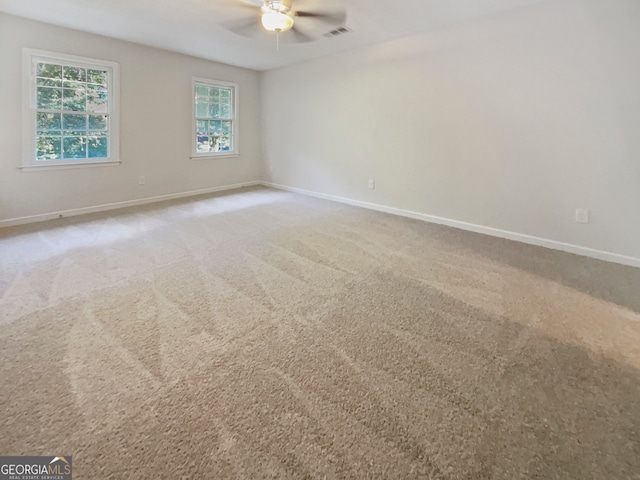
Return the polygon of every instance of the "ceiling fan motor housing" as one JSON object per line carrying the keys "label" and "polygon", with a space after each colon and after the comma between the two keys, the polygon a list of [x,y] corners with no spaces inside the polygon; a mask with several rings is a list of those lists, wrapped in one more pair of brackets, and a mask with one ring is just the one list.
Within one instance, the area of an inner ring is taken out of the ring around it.
{"label": "ceiling fan motor housing", "polygon": [[261,19],[264,28],[270,31],[281,32],[289,30],[293,27],[294,20],[290,13],[290,5],[288,5],[284,2],[276,0],[265,0],[263,7],[261,7],[262,14]]}
{"label": "ceiling fan motor housing", "polygon": [[286,14],[290,13],[291,7],[291,3],[289,2],[278,0],[264,0],[264,3],[261,9],[263,13],[278,12]]}

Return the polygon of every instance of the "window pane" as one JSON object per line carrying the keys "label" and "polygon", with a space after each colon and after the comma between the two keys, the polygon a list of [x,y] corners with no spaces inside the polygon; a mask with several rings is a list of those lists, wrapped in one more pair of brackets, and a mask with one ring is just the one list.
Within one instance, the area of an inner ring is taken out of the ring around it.
{"label": "window pane", "polygon": [[209,128],[210,132],[215,133],[220,133],[222,130],[221,120],[214,120],[214,121],[210,121],[210,125]]}
{"label": "window pane", "polygon": [[38,136],[36,140],[36,158],[39,160],[50,160],[59,159],[62,157],[61,152],[61,136]]}
{"label": "window pane", "polygon": [[206,86],[200,85],[196,85],[195,89],[196,91],[196,96],[199,97],[207,97],[209,94],[209,90]]}
{"label": "window pane", "polygon": [[62,95],[61,89],[41,87],[37,87],[37,108],[41,109],[60,110],[62,105],[61,100]]}
{"label": "window pane", "polygon": [[62,76],[62,68],[60,65],[56,65],[43,63],[37,63],[36,73],[38,77],[55,78],[60,79]]}
{"label": "window pane", "polygon": [[209,115],[207,115],[211,118],[219,118],[220,116],[220,105],[218,104],[211,104],[209,107]]}
{"label": "window pane", "polygon": [[212,102],[219,102],[220,96],[220,89],[216,87],[210,87],[209,92],[211,99]]}
{"label": "window pane", "polygon": [[84,111],[86,108],[86,92],[84,88],[70,89],[65,88],[63,91],[63,109],[73,111]]}
{"label": "window pane", "polygon": [[107,90],[105,87],[93,85],[87,85],[87,99],[86,110],[91,112],[100,113],[108,113],[108,99]]}
{"label": "window pane", "polygon": [[73,130],[63,130],[62,133],[63,139],[67,137],[85,137],[87,134],[87,132],[78,130],[79,131]]}
{"label": "window pane", "polygon": [[65,88],[76,89],[85,89],[86,87],[86,83],[82,82],[63,80],[63,85],[61,85]]}
{"label": "window pane", "polygon": [[63,114],[63,129],[65,132],[74,131],[81,131],[86,130],[87,115],[80,114],[82,115],[67,114]]}
{"label": "window pane", "polygon": [[207,103],[198,103],[196,106],[196,117],[205,118],[209,117],[209,104]]}
{"label": "window pane", "polygon": [[38,86],[59,87],[60,87],[62,83],[60,79],[41,78],[37,78],[37,82],[36,82]]}
{"label": "window pane", "polygon": [[108,140],[106,136],[88,136],[88,158],[106,158],[108,155]]}
{"label": "window pane", "polygon": [[223,118],[231,118],[231,109],[229,104],[224,104],[220,106],[220,117]]}
{"label": "window pane", "polygon": [[220,94],[221,101],[224,100],[230,100],[231,96],[231,91],[228,89],[221,89]]}
{"label": "window pane", "polygon": [[69,80],[79,82],[86,82],[86,69],[79,67],[71,67],[65,66],[63,69],[63,77],[65,81]]}
{"label": "window pane", "polygon": [[107,115],[88,115],[88,130],[107,130]]}
{"label": "window pane", "polygon": [[208,128],[208,121],[204,120],[198,120],[196,123],[196,130],[198,134],[201,134],[206,132]]}
{"label": "window pane", "polygon": [[87,72],[87,82],[92,83],[103,85],[107,85],[107,72],[102,70],[88,69]]}
{"label": "window pane", "polygon": [[231,132],[231,121],[223,121],[222,124],[222,128],[221,130],[223,134],[230,134]]}
{"label": "window pane", "polygon": [[63,158],[86,158],[86,137],[78,136],[74,137],[63,137]]}
{"label": "window pane", "polygon": [[38,133],[45,131],[57,130],[61,130],[61,115],[58,113],[37,113],[37,129]]}
{"label": "window pane", "polygon": [[208,136],[204,135],[198,135],[196,141],[197,152],[198,152],[202,153],[211,151],[210,146],[210,139]]}
{"label": "window pane", "polygon": [[217,151],[229,151],[230,149],[230,136],[228,135],[223,135],[219,137],[218,137],[217,141],[218,139]]}

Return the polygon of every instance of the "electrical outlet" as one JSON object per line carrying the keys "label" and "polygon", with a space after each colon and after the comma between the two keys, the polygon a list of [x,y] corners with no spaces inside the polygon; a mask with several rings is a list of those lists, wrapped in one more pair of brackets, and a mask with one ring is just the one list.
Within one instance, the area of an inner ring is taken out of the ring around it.
{"label": "electrical outlet", "polygon": [[575,220],[577,223],[588,224],[590,221],[590,211],[587,209],[580,209],[580,208],[575,210]]}
{"label": "electrical outlet", "polygon": [[145,176],[139,176],[138,184],[140,185],[144,185],[145,183]]}
{"label": "electrical outlet", "polygon": [[375,187],[375,180],[373,179],[369,179],[368,182],[368,188],[373,190]]}

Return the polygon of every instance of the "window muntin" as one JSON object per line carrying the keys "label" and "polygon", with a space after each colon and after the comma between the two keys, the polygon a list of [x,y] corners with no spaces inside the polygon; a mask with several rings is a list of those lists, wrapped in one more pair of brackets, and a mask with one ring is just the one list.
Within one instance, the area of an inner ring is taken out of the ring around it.
{"label": "window muntin", "polygon": [[28,146],[23,164],[27,166],[47,166],[109,162],[117,161],[117,132],[116,101],[117,64],[67,55],[46,52],[28,51],[30,93],[27,117]]}
{"label": "window muntin", "polygon": [[194,123],[193,156],[215,156],[237,154],[237,132],[236,107],[237,85],[224,82],[218,82],[199,79],[194,79],[193,85],[194,105]]}

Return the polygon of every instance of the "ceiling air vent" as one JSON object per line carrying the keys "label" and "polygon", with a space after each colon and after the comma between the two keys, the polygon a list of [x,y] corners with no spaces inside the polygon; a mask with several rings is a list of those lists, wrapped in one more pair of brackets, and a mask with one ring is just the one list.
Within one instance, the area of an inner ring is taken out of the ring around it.
{"label": "ceiling air vent", "polygon": [[350,32],[350,31],[347,27],[343,26],[336,28],[324,34],[325,37],[334,37],[342,35]]}

